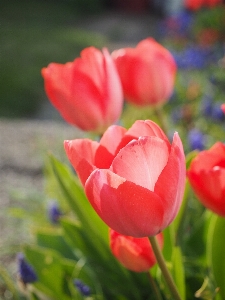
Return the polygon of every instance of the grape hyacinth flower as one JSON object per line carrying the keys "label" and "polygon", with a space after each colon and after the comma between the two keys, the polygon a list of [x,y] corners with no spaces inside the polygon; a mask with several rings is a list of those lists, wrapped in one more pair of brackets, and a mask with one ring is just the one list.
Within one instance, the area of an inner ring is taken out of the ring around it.
{"label": "grape hyacinth flower", "polygon": [[37,276],[33,268],[25,259],[23,254],[21,253],[20,252],[17,256],[18,264],[18,269],[19,279],[25,284],[29,283],[33,283],[33,282],[37,281]]}
{"label": "grape hyacinth flower", "polygon": [[60,216],[62,216],[62,213],[59,207],[57,202],[53,201],[48,205],[48,217],[51,222],[51,223],[56,224],[58,223]]}
{"label": "grape hyacinth flower", "polygon": [[199,130],[195,128],[190,130],[188,136],[188,140],[189,146],[191,150],[196,150],[203,151],[201,150],[205,149],[205,135]]}
{"label": "grape hyacinth flower", "polygon": [[79,279],[75,279],[74,282],[75,287],[77,288],[80,293],[84,296],[89,296],[91,294],[90,287],[86,285]]}
{"label": "grape hyacinth flower", "polygon": [[169,36],[174,37],[174,35],[182,36],[186,36],[189,34],[191,23],[192,25],[193,16],[190,12],[184,11],[181,12],[175,15],[168,17],[161,22],[160,21],[158,34],[159,34],[161,38],[167,37]]}
{"label": "grape hyacinth flower", "polygon": [[177,65],[179,69],[200,69],[204,68],[214,60],[212,56],[211,50],[205,48],[193,46],[188,47],[182,51],[178,52],[173,51],[173,55]]}
{"label": "grape hyacinth flower", "polygon": [[222,109],[221,108],[221,103],[217,103],[213,106],[212,113],[212,118],[216,121],[224,121],[225,119],[224,113]]}

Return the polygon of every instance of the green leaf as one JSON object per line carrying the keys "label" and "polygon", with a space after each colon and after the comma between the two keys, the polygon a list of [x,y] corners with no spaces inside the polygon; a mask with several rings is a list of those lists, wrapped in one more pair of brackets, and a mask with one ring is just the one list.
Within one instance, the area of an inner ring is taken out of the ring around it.
{"label": "green leaf", "polygon": [[165,259],[167,261],[171,261],[172,253],[175,242],[175,236],[174,227],[172,223],[171,225],[166,228],[163,232],[164,242],[162,251]]}
{"label": "green leaf", "polygon": [[186,211],[187,209],[188,198],[190,190],[190,185],[188,181],[186,179],[185,188],[184,194],[181,206],[179,211],[173,223],[172,223],[174,227],[174,233],[176,236],[177,239],[180,233],[182,234],[183,225]]}
{"label": "green leaf", "polygon": [[123,267],[116,259],[112,254],[109,248],[103,249],[101,247],[98,243],[96,243],[95,237],[89,236],[89,232],[82,227],[82,225],[68,218],[61,218],[61,223],[63,228],[65,232],[65,237],[74,249],[79,249],[79,251],[81,258],[86,259],[88,264],[94,271],[100,283],[104,277],[103,291],[106,292],[107,297],[115,297],[115,295],[120,295],[120,293],[123,295],[135,295],[136,299],[140,299],[140,295],[139,288],[138,284],[136,280],[138,279],[133,272],[130,272]]}
{"label": "green leaf", "polygon": [[67,282],[72,274],[68,274],[66,271],[70,270],[70,272],[75,269],[75,263],[70,265],[70,269],[68,269],[68,262],[66,269],[63,263],[63,259],[54,251],[36,246],[24,246],[24,252],[27,259],[33,267],[38,277],[38,281],[34,283],[35,287],[48,296],[53,299],[57,299],[67,300],[71,299],[67,286]]}
{"label": "green leaf", "polygon": [[193,150],[195,151],[189,152],[186,156],[186,169],[188,170],[193,159],[197,156],[199,152],[198,150]]}
{"label": "green leaf", "polygon": [[209,231],[207,247],[207,252],[208,264],[212,270],[218,289],[219,287],[219,292],[223,300],[224,298],[225,300],[225,258],[224,260],[225,254],[225,236],[224,232],[225,226],[225,218],[223,218],[219,216],[213,216],[210,226]]}
{"label": "green leaf", "polygon": [[42,247],[44,247],[58,251],[63,257],[70,259],[74,259],[76,260],[77,258],[74,253],[73,250],[68,244],[65,240],[64,236],[63,235],[62,230],[56,230],[56,228],[43,228],[35,231],[36,241],[37,239],[37,244]]}
{"label": "green leaf", "polygon": [[104,261],[108,261],[109,257],[109,252],[108,247],[102,247],[101,243],[97,240],[95,238],[91,233],[90,231],[84,229],[84,227],[80,224],[68,218],[61,218],[61,224],[64,231],[65,239],[69,242],[73,249],[79,249],[83,256],[87,257],[88,259],[99,260],[100,262]]}
{"label": "green leaf", "polygon": [[182,255],[181,250],[179,247],[175,247],[173,248],[172,261],[172,274],[176,285],[179,292],[181,296],[181,299],[184,300],[186,299],[186,295],[185,278],[185,273],[184,268]]}
{"label": "green leaf", "polygon": [[61,193],[67,202],[74,213],[85,228],[92,233],[96,240],[99,240],[103,246],[108,244],[108,227],[101,219],[94,210],[88,201],[85,195],[83,188],[80,184],[77,178],[67,166],[63,164],[55,158],[53,156],[49,156],[49,163],[54,173],[55,179],[57,182],[57,191]]}

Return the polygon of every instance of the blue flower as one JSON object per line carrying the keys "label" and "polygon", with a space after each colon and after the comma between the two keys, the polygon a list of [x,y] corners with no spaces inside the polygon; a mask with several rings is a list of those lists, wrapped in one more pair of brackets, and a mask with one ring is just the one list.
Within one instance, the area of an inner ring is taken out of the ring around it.
{"label": "blue flower", "polygon": [[186,11],[183,11],[173,16],[171,16],[165,19],[161,22],[160,23],[158,27],[159,31],[158,33],[161,37],[170,36],[174,37],[174,35],[178,35],[187,36],[190,30],[191,24],[192,26],[193,15],[190,13]]}
{"label": "blue flower", "polygon": [[203,48],[196,46],[190,46],[181,51],[177,52],[173,51],[171,51],[177,64],[178,68],[183,69],[200,69],[204,68],[209,64],[214,61],[214,57],[212,55],[212,51],[209,49]]}
{"label": "blue flower", "polygon": [[57,202],[53,201],[49,203],[48,208],[48,216],[49,220],[54,224],[57,224],[60,216],[62,215],[62,213],[59,207]]}
{"label": "blue flower", "polygon": [[20,280],[25,284],[29,283],[33,283],[33,282],[37,281],[37,276],[33,268],[25,259],[23,254],[21,253],[20,252],[17,256],[18,264],[18,272]]}
{"label": "blue flower", "polygon": [[221,103],[217,103],[213,106],[212,113],[212,118],[217,121],[223,121],[225,120],[225,116],[221,108]]}
{"label": "blue flower", "polygon": [[84,296],[89,296],[91,293],[89,286],[85,285],[80,279],[75,279],[74,282],[74,284],[80,293]]}
{"label": "blue flower", "polygon": [[188,140],[189,146],[191,150],[198,150],[203,151],[201,150],[205,149],[205,136],[200,130],[193,128],[195,129],[190,130],[188,134]]}

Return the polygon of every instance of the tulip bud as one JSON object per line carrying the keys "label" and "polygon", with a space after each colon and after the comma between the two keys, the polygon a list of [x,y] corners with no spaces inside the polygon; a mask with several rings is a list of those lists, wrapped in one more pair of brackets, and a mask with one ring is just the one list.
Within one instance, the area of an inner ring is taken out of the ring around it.
{"label": "tulip bud", "polygon": [[[156,259],[151,246],[150,242],[148,238],[134,238],[129,236],[125,236],[118,233],[111,229],[110,230],[110,247],[113,254],[123,266],[132,271],[137,272],[147,272],[150,268],[154,266],[156,262]],[[160,247],[161,249],[163,245],[163,236],[160,232],[156,237]]]}

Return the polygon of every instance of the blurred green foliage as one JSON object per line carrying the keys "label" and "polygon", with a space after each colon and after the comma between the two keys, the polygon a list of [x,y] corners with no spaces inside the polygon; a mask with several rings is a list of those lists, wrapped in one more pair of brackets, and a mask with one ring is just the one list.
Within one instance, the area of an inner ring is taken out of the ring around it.
{"label": "blurred green foliage", "polygon": [[[0,39],[1,43],[0,62],[1,67],[0,80],[1,99],[0,104],[0,116],[9,117],[29,117],[35,114],[42,103],[46,98],[43,87],[43,81],[39,71],[51,62],[65,63],[67,61],[71,61],[78,56],[81,50],[86,47],[92,45],[100,48],[106,41],[105,37],[76,28],[76,22],[80,16],[82,8],[78,9],[77,5],[68,1],[39,1],[31,0],[29,1],[2,1],[0,4],[0,18],[1,22]],[[88,1],[94,3],[95,1]]]}

